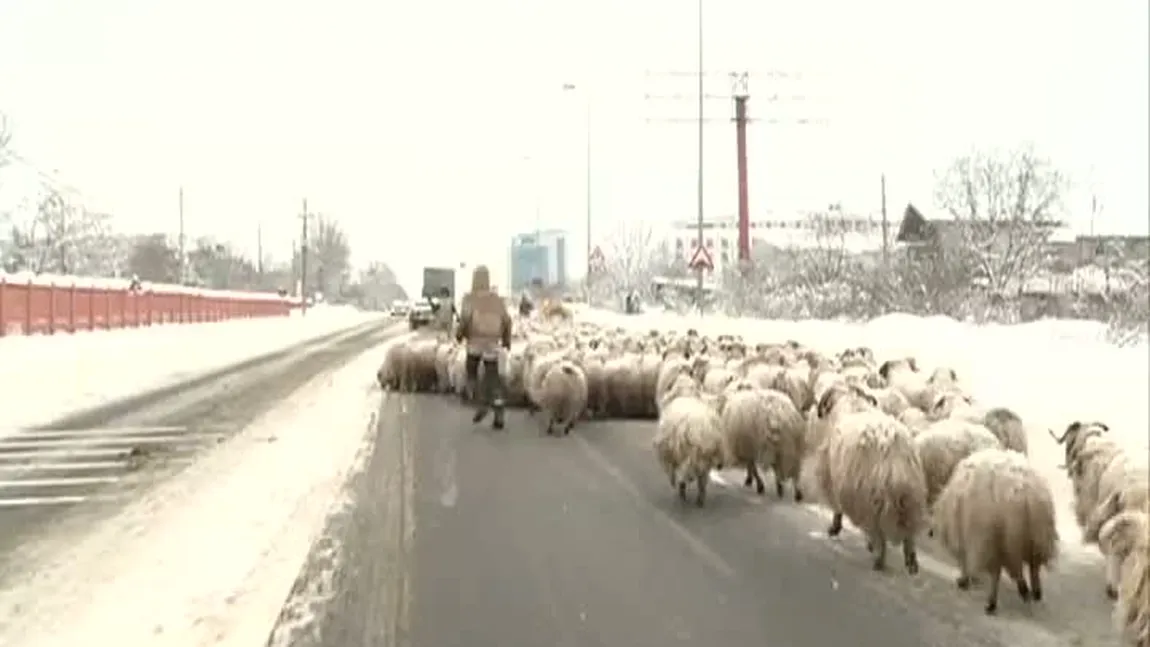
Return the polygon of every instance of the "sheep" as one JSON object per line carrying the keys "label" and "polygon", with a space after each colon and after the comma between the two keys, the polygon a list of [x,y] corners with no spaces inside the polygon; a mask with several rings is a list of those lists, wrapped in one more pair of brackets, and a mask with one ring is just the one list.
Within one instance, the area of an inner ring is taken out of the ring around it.
{"label": "sheep", "polygon": [[1124,510],[1113,517],[1101,528],[1100,543],[1108,553],[1121,557],[1120,577],[1115,592],[1114,623],[1129,647],[1150,647],[1150,607],[1146,604],[1150,596],[1150,517],[1145,510]]}
{"label": "sheep", "polygon": [[776,391],[759,389],[747,381],[734,383],[721,397],[720,418],[727,454],[726,464],[746,467],[745,486],[754,485],[758,494],[764,494],[765,486],[757,467],[760,462],[774,469],[777,495],[781,498],[784,492],[784,482],[791,479],[795,502],[802,501],[803,495],[799,484],[804,426],[804,419],[786,395]]}
{"label": "sheep", "polygon": [[804,363],[789,366],[777,376],[771,387],[789,396],[797,409],[804,412],[813,402],[812,390],[809,382],[810,374],[810,367]]}
{"label": "sheep", "polygon": [[406,339],[393,344],[388,348],[384,361],[377,373],[377,379],[381,387],[386,390],[409,391],[413,384],[410,379],[408,368],[410,354]]}
{"label": "sheep", "polygon": [[914,444],[922,462],[927,485],[927,503],[932,506],[945,485],[949,482],[958,463],[971,454],[982,449],[1001,447],[999,440],[983,426],[967,421],[952,419],[945,419],[932,424],[914,438]]}
{"label": "sheep", "polygon": [[1099,478],[1098,495],[1101,502],[1088,517],[1083,529],[1083,539],[1085,543],[1097,543],[1106,560],[1106,595],[1112,599],[1117,599],[1121,565],[1126,555],[1116,552],[1106,543],[1100,541],[1101,529],[1110,520],[1127,511],[1142,512],[1150,511],[1150,476],[1144,461],[1136,461],[1124,452],[1114,457]]}
{"label": "sheep", "polygon": [[703,379],[702,383],[704,391],[713,394],[719,394],[729,385],[739,377],[734,372],[729,370],[725,368],[713,368],[707,371]]}
{"label": "sheep", "polygon": [[[1059,539],[1056,527],[1053,495],[1048,484],[1022,454],[1012,450],[989,448],[972,453],[958,464],[950,481],[940,494],[934,508],[934,530],[943,546],[959,564],[960,572],[955,584],[962,590],[968,589],[976,572],[990,576],[990,588],[984,609],[988,615],[997,612],[1000,575],[1003,569],[1016,583],[1023,602],[1040,601],[1042,597],[1041,568],[1048,566],[1057,556]],[[1030,576],[1028,584],[1024,567]]]}
{"label": "sheep", "polygon": [[1004,408],[984,409],[976,405],[971,397],[958,391],[945,391],[937,394],[928,415],[931,419],[957,418],[982,424],[998,437],[1003,447],[1024,454],[1028,454],[1028,439],[1020,417],[1011,410]]}
{"label": "sheep", "polygon": [[544,377],[539,391],[540,407],[547,415],[546,435],[551,435],[557,424],[564,435],[568,435],[585,409],[588,396],[588,385],[583,370],[571,361],[563,360],[551,366]]}
{"label": "sheep", "polygon": [[713,407],[697,397],[686,396],[671,399],[662,410],[652,444],[659,462],[682,501],[687,501],[687,487],[689,482],[694,481],[696,485],[696,505],[702,507],[705,503],[707,485],[711,470],[721,468],[723,464],[724,443],[719,416]]}
{"label": "sheep", "polygon": [[900,422],[907,426],[912,433],[917,435],[926,429],[932,424],[924,412],[916,407],[909,407],[898,414],[897,418]]}
{"label": "sheep", "polygon": [[844,515],[866,535],[868,551],[874,554],[873,569],[885,570],[888,541],[901,542],[905,567],[910,575],[918,574],[919,568],[915,539],[925,524],[927,491],[926,478],[910,432],[905,426],[879,410],[873,397],[858,389],[830,389],[816,407],[817,416],[830,422],[831,432],[816,454],[815,475],[821,491],[834,516],[826,534],[834,538],[842,532]]}

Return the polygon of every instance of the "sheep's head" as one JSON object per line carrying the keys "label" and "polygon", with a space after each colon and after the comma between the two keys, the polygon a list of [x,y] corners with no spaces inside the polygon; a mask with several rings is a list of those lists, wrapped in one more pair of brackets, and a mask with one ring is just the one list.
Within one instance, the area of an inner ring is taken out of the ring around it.
{"label": "sheep's head", "polygon": [[690,338],[695,338],[699,337],[699,334],[697,330],[693,328],[689,328],[686,333],[686,336]]}
{"label": "sheep's head", "polygon": [[936,394],[928,415],[934,420],[940,420],[950,416],[959,407],[973,405],[973,400],[970,396],[958,391],[947,391]]}
{"label": "sheep's head", "polygon": [[906,358],[894,360],[889,360],[883,363],[879,369],[879,375],[885,380],[889,381],[892,373],[902,370],[909,370],[913,372],[917,372],[918,368],[916,359],[912,357],[906,357]]}
{"label": "sheep's head", "polygon": [[848,406],[851,410],[861,410],[878,407],[878,400],[872,395],[857,387],[841,384],[835,384],[825,391],[816,406],[816,416],[821,419],[826,418],[832,413]]}
{"label": "sheep's head", "polygon": [[1144,546],[1150,533],[1150,526],[1146,512],[1139,510],[1123,510],[1113,515],[1100,529],[1098,538],[1099,546],[1106,554],[1113,555],[1122,560],[1141,542]]}
{"label": "sheep's head", "polygon": [[934,370],[926,382],[931,385],[937,385],[956,384],[958,380],[957,374],[952,368],[946,367],[939,367]]}

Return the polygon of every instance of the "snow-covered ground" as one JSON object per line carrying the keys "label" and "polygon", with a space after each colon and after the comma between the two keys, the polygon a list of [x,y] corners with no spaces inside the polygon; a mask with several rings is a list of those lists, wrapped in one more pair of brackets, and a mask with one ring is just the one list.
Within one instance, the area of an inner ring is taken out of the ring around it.
{"label": "snow-covered ground", "polygon": [[1028,427],[1031,460],[1042,470],[1060,500],[1059,530],[1065,544],[1076,544],[1080,535],[1070,511],[1071,492],[1066,474],[1058,468],[1063,459],[1062,448],[1048,436],[1048,428],[1060,434],[1074,420],[1105,422],[1131,451],[1145,456],[1150,450],[1150,349],[1144,344],[1121,348],[1106,343],[1104,326],[1093,322],[1048,320],[1016,325],[973,325],[946,318],[893,314],[862,323],[819,321],[771,321],[710,316],[681,316],[663,313],[628,316],[602,310],[580,309],[576,315],[584,320],[636,330],[694,328],[703,333],[732,333],[754,341],[782,341],[793,339],[820,350],[836,352],[848,347],[870,346],[880,359],[914,355],[924,369],[947,365],[955,370],[967,391],[989,406],[1006,406],[1018,412]]}
{"label": "snow-covered ground", "polygon": [[366,313],[350,307],[314,307],[304,316],[249,319],[210,323],[169,325],[45,336],[16,336],[0,338],[0,393],[4,394],[4,406],[0,414],[0,437],[12,430],[48,422],[74,412],[178,382],[292,346],[298,343],[381,317],[380,313]]}
{"label": "snow-covered ground", "polygon": [[56,537],[31,547],[23,562],[34,575],[0,592],[0,623],[5,647],[70,647],[80,644],[115,644],[123,647],[248,646],[264,642],[329,511],[338,506],[344,484],[370,452],[380,393],[372,378],[389,345],[403,336],[363,354],[343,367],[322,373],[231,441],[221,445],[105,523],[79,537]]}

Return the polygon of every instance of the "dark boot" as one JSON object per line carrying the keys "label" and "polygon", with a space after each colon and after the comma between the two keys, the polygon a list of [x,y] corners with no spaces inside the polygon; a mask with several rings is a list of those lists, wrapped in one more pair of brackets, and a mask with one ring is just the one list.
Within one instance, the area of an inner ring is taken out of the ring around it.
{"label": "dark boot", "polygon": [[502,430],[504,427],[504,406],[502,401],[497,401],[494,407],[494,414],[492,424],[492,428],[496,430]]}
{"label": "dark boot", "polygon": [[472,419],[472,423],[476,424],[480,423],[489,413],[489,409],[487,405],[483,404],[478,407],[474,413]]}

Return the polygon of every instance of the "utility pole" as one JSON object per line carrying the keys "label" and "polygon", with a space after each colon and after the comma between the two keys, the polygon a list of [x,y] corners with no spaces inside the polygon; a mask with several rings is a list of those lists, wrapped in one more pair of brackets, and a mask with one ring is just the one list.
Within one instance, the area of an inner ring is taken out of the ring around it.
{"label": "utility pole", "polygon": [[308,296],[307,280],[308,262],[308,251],[309,245],[308,241],[309,217],[307,202],[305,197],[302,202],[302,212],[300,216],[301,220],[300,265],[301,270],[300,279],[300,285],[301,315],[306,315]]}
{"label": "utility pole", "polygon": [[[703,231],[705,227],[703,199],[703,159],[704,127],[706,123],[716,120],[706,118],[703,113],[704,100],[720,99],[734,102],[734,121],[736,125],[736,168],[738,173],[739,235],[739,260],[745,263],[749,262],[750,247],[748,194],[749,190],[746,132],[747,124],[753,121],[771,124],[808,125],[825,123],[820,119],[750,119],[747,115],[747,107],[749,80],[753,72],[730,72],[726,74],[733,84],[731,95],[720,95],[706,94],[704,86],[704,78],[715,74],[704,70],[702,57],[700,53],[699,69],[692,72],[677,71],[657,73],[647,72],[647,78],[658,76],[677,78],[692,77],[698,78],[698,89],[696,95],[675,94],[663,95],[645,94],[647,100],[677,101],[694,97],[698,102],[696,117],[647,118],[648,122],[682,123],[687,122],[697,124],[699,131],[699,175],[697,227],[697,247],[702,248],[704,244]],[[801,79],[799,76],[775,70],[768,70],[756,75],[775,79]],[[767,103],[774,103],[790,101],[805,101],[805,97],[774,94],[764,98]],[[697,293],[700,304],[702,299],[703,272],[699,271],[697,279]],[[700,49],[701,53],[702,32],[700,28]]]}
{"label": "utility pole", "polygon": [[880,176],[881,206],[881,220],[882,242],[882,255],[884,266],[889,266],[889,223],[887,209],[886,188],[885,173]]}
{"label": "utility pole", "polygon": [[[585,196],[586,221],[585,226],[586,242],[585,247],[586,257],[586,270],[584,282],[588,283],[591,276],[592,230],[592,120],[591,95],[588,87],[583,87],[582,90],[585,96]],[[562,86],[564,91],[576,91],[580,89],[576,84],[566,83]]]}
{"label": "utility pole", "polygon": [[186,283],[186,263],[185,240],[184,196],[184,190],[180,185],[178,195],[178,231],[179,277],[178,281],[182,285]]}
{"label": "utility pole", "polygon": [[[704,25],[703,0],[698,0],[698,52],[697,71],[698,75],[697,100],[698,155],[697,166],[697,247],[702,250],[704,243],[704,159],[705,129],[704,112],[705,96],[704,73]],[[701,316],[704,306],[704,271],[701,267],[697,272],[696,293],[696,303]]]}
{"label": "utility pole", "polygon": [[262,223],[257,223],[257,274],[262,282],[263,274],[263,263],[262,240]]}

